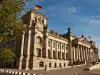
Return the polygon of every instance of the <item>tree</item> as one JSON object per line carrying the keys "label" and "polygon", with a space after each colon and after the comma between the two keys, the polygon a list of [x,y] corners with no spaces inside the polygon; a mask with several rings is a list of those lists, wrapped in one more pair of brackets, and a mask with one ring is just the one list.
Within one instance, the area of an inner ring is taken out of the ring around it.
{"label": "tree", "polygon": [[6,48],[2,48],[1,50],[0,48],[0,63],[4,63],[6,68],[6,64],[8,63],[12,63],[10,62],[14,61],[15,57],[15,55],[11,50]]}
{"label": "tree", "polygon": [[0,0],[0,42],[8,39],[16,36],[20,34],[22,31],[23,30],[25,29],[25,25],[21,22],[21,19],[17,16],[19,16],[22,10],[24,10],[25,3],[31,0]]}

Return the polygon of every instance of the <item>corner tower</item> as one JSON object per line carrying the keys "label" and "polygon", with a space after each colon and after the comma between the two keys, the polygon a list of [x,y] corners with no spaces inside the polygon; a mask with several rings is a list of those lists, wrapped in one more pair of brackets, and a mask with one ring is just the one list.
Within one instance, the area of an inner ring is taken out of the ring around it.
{"label": "corner tower", "polygon": [[66,37],[68,40],[68,55],[69,65],[73,66],[73,57],[72,44],[72,33],[70,28],[68,28],[68,33],[67,31]]}
{"label": "corner tower", "polygon": [[[25,38],[23,39],[25,40],[23,50],[23,56],[25,56],[25,58],[22,58],[26,61],[24,62],[23,62],[25,66],[22,67],[26,69],[26,70],[29,69],[36,69],[39,64],[36,64],[40,62],[40,61],[36,59],[39,58],[46,57],[46,46],[44,46],[47,42],[47,33],[48,29],[47,24],[47,20],[46,16],[43,15],[33,10],[31,10],[25,14],[22,18],[24,24],[26,24]],[[20,62],[22,62],[21,60]]]}

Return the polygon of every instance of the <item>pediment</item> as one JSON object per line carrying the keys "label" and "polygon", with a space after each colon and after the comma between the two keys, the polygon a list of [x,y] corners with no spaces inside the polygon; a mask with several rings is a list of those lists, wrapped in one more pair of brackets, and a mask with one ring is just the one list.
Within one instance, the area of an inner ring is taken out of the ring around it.
{"label": "pediment", "polygon": [[85,44],[90,44],[88,40],[86,39],[88,38],[81,38],[80,41],[81,42]]}

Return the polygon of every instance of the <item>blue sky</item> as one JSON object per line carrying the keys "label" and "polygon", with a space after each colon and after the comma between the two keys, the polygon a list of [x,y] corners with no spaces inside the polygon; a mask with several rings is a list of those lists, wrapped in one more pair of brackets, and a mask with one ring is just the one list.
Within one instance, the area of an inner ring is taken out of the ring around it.
{"label": "blue sky", "polygon": [[[43,10],[42,11],[38,11],[46,15],[48,19],[48,24],[49,30],[54,30],[60,33],[65,33],[67,32],[67,28],[70,27],[73,35],[78,36],[80,37],[82,34],[88,38],[88,36],[91,36],[91,40],[95,41],[96,42],[99,49],[100,49],[100,0],[34,0],[26,4],[25,8],[34,8],[34,5],[37,4],[42,6],[43,8]],[[100,50],[99,53],[100,55]]]}

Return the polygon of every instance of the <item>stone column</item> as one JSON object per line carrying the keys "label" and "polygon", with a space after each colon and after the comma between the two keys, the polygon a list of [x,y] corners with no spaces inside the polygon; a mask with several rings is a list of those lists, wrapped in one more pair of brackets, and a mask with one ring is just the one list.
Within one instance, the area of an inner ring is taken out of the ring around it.
{"label": "stone column", "polygon": [[80,60],[80,62],[82,57],[81,56],[81,46],[79,46],[79,54]]}
{"label": "stone column", "polygon": [[75,53],[74,57],[76,61],[76,51],[74,46],[74,55]]}
{"label": "stone column", "polygon": [[19,69],[22,69],[22,65],[23,55],[24,46],[24,42],[25,38],[24,40],[25,36],[25,32],[23,31],[22,35],[21,46],[21,51],[19,63]]}
{"label": "stone column", "polygon": [[84,61],[85,59],[85,47],[83,47],[84,57]]}
{"label": "stone column", "polygon": [[85,50],[86,62],[87,60],[87,48],[86,46]]}
{"label": "stone column", "polygon": [[94,57],[95,57],[94,51],[93,53],[93,63],[95,61]]}
{"label": "stone column", "polygon": [[87,60],[87,56],[88,58],[87,53],[87,46],[86,49],[86,62]]}
{"label": "stone column", "polygon": [[45,54],[46,53],[45,56],[47,59],[48,57],[48,33],[46,33],[46,34],[45,43],[46,41],[45,47],[45,52],[46,50]]}
{"label": "stone column", "polygon": [[89,63],[91,61],[90,58],[90,47],[89,49],[89,53],[88,51],[89,55]]}
{"label": "stone column", "polygon": [[51,60],[53,57],[53,40],[51,40],[51,51],[50,49],[51,53]]}
{"label": "stone column", "polygon": [[83,61],[84,59],[84,47],[82,45],[82,49]]}
{"label": "stone column", "polygon": [[37,29],[35,29],[34,36],[34,47],[33,54],[35,58],[37,54],[36,51],[36,46],[37,34]]}
{"label": "stone column", "polygon": [[27,49],[27,54],[26,61],[26,65],[25,69],[28,70],[29,68],[29,64],[30,52],[30,48],[31,36],[31,30],[29,26],[28,35],[28,40],[27,44],[28,42],[27,46],[28,44]]}
{"label": "stone column", "polygon": [[81,59],[80,57],[81,61],[83,60],[82,55],[82,46],[80,46],[80,55]]}
{"label": "stone column", "polygon": [[46,59],[48,56],[48,36],[47,34],[46,45]]}
{"label": "stone column", "polygon": [[84,58],[86,61],[86,47],[84,47]]}
{"label": "stone column", "polygon": [[87,62],[89,59],[88,48],[87,49]]}
{"label": "stone column", "polygon": [[77,45],[77,58],[79,61],[79,50]]}
{"label": "stone column", "polygon": [[86,47],[84,48],[85,52],[84,50],[85,54],[85,62],[86,60]]}
{"label": "stone column", "polygon": [[[33,71],[36,63],[35,61],[37,56],[36,47],[37,34],[37,30],[36,27],[33,33],[34,35],[33,36],[34,42],[33,40],[34,44],[33,42],[33,47],[32,54],[33,52],[32,61],[32,69]],[[42,52],[42,51],[41,50],[41,52]]]}
{"label": "stone column", "polygon": [[78,44],[78,58],[80,61],[80,49]]}
{"label": "stone column", "polygon": [[77,58],[79,61],[79,50],[77,45]]}
{"label": "stone column", "polygon": [[62,45],[60,41],[60,47],[61,45],[60,50],[60,59],[62,59]]}
{"label": "stone column", "polygon": [[78,59],[77,56],[77,50],[75,46],[75,55],[76,61]]}
{"label": "stone column", "polygon": [[91,58],[90,51],[90,47],[89,49],[89,62],[91,62]]}
{"label": "stone column", "polygon": [[48,58],[48,29],[47,25],[44,25],[43,29],[44,27],[44,38],[43,36],[44,40],[44,57],[47,58]]}
{"label": "stone column", "polygon": [[64,44],[64,58],[66,61],[66,44]]}
{"label": "stone column", "polygon": [[58,42],[56,42],[56,59],[58,59]]}
{"label": "stone column", "polygon": [[85,49],[85,58],[87,62],[87,46]]}
{"label": "stone column", "polygon": [[76,60],[75,55],[75,47],[73,47],[73,60]]}

